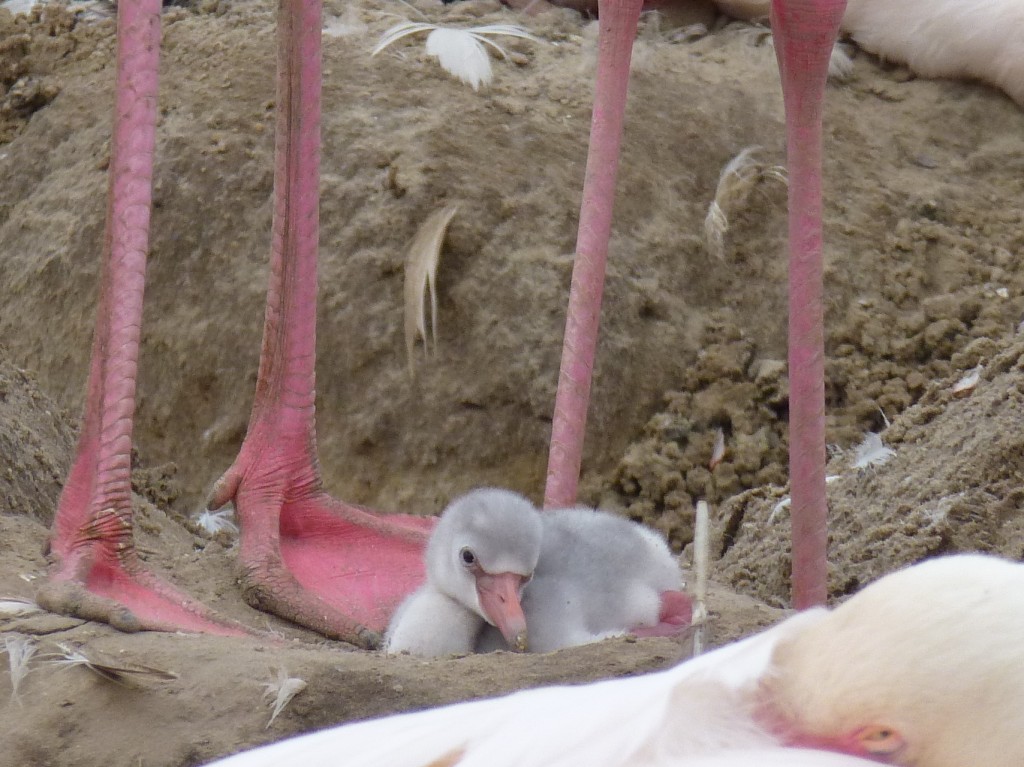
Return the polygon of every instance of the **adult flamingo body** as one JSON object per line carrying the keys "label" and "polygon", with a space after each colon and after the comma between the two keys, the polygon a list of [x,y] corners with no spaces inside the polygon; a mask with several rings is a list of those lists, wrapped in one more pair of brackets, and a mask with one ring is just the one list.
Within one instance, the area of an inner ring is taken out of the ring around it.
{"label": "adult flamingo body", "polygon": [[220,767],[307,767],[388,765],[392,767],[476,767],[627,767],[758,767],[762,765],[849,767],[882,763],[909,767],[1018,766],[1024,762],[1024,666],[1017,661],[1024,634],[1024,565],[986,556],[964,555],[931,560],[884,577],[831,612],[822,608],[805,611],[762,633],[659,673],[569,687],[551,687],[328,729],[243,753],[216,763]]}

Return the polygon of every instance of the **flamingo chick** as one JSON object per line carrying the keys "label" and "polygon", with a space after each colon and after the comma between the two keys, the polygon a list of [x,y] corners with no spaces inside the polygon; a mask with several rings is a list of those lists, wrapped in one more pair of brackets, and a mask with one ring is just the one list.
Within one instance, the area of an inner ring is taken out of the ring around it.
{"label": "flamingo chick", "polygon": [[[676,634],[689,626],[692,615],[692,603],[683,590],[680,569],[665,540],[651,529],[621,517],[588,508],[580,507],[542,512],[543,534],[538,565],[523,594],[523,606],[529,631],[529,650],[540,653],[585,644],[628,632],[643,636]],[[503,649],[494,631],[485,628],[478,650]]]}
{"label": "flamingo chick", "polygon": [[481,488],[458,499],[445,510],[428,546],[426,556],[427,583],[413,594],[397,611],[386,637],[386,650],[429,656],[506,649],[546,652],[599,640],[628,631],[644,634],[673,634],[689,625],[691,602],[681,590],[680,571],[665,541],[652,530],[613,515],[584,508],[540,512],[522,496],[503,490]]}
{"label": "flamingo chick", "polygon": [[472,492],[455,500],[445,510],[427,545],[425,556],[427,582],[406,599],[395,613],[385,638],[385,650],[391,653],[406,652],[426,656],[474,652],[479,634],[486,623],[495,626],[507,643],[519,651],[527,649],[527,624],[520,598],[524,584],[534,575],[541,549],[542,522],[539,512],[528,500],[512,492],[496,489],[485,489]]}
{"label": "flamingo chick", "polygon": [[326,767],[343,761],[346,767],[374,766],[521,767],[658,767],[759,767],[767,765],[814,767],[855,767],[881,763],[919,767],[1020,767],[1024,760],[1024,665],[1019,660],[1024,634],[1024,565],[975,554],[934,559],[885,577],[831,612],[820,607],[800,613],[767,631],[662,672],[577,686],[551,687],[329,729],[250,751],[217,763],[218,767]]}

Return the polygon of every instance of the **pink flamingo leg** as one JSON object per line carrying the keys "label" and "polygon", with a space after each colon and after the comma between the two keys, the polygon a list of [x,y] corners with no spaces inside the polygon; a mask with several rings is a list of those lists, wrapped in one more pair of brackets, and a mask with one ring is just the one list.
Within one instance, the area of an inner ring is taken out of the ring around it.
{"label": "pink flamingo leg", "polygon": [[544,504],[546,508],[570,507],[576,500],[596,346],[624,118],[632,45],[643,0],[599,0],[599,50],[590,140],[578,234],[554,413]]}
{"label": "pink flamingo leg", "polygon": [[794,608],[801,609],[825,603],[827,596],[827,504],[825,484],[824,349],[822,223],[822,112],[829,60],[847,0],[773,0],[771,19],[785,102],[789,175],[789,291],[790,451],[792,542],[792,584]]}
{"label": "pink flamingo leg", "polygon": [[[822,296],[821,118],[828,62],[846,4],[845,0],[773,0],[772,17],[786,110],[790,187],[790,322],[789,327],[793,573],[794,606],[801,608],[825,602],[827,588],[827,509],[824,479],[824,343]],[[632,44],[641,0],[601,0],[598,71],[588,162],[554,418],[545,497],[546,508],[572,505],[576,496],[594,358],[625,104]]]}
{"label": "pink flamingo leg", "polygon": [[246,597],[251,604],[328,635],[366,646],[374,646],[398,603],[424,580],[423,549],[434,520],[402,515],[381,516],[331,498],[322,488],[315,438],[315,342],[318,240],[321,55],[321,4],[319,0],[281,0],[279,7],[279,42],[275,198],[271,268],[260,369],[248,431],[238,458],[216,485],[209,505],[214,509],[234,499],[241,526],[240,553]]}
{"label": "pink flamingo leg", "polygon": [[[589,149],[558,386],[554,413],[544,508],[559,508],[573,505],[576,499],[598,332],[616,181],[623,130],[631,53],[643,0],[599,0],[599,50]],[[687,629],[692,618],[692,606],[686,593],[670,591],[662,594],[662,606],[658,626],[633,629],[640,635],[672,635]]]}
{"label": "pink flamingo leg", "polygon": [[135,550],[132,529],[130,458],[149,221],[157,103],[161,0],[123,0],[118,11],[118,73],[105,239],[99,301],[84,416],[76,454],[56,512],[50,544],[57,563],[37,598],[49,610],[107,622],[123,630],[155,629],[201,631],[223,634],[244,634],[243,628],[217,618],[207,608],[169,586],[142,566]]}

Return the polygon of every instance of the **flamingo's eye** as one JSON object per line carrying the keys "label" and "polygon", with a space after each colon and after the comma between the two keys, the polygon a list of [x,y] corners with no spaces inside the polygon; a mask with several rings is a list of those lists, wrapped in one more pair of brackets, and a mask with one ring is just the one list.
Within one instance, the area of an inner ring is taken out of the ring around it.
{"label": "flamingo's eye", "polygon": [[856,739],[865,754],[872,757],[879,758],[891,757],[902,751],[905,745],[905,741],[898,731],[885,725],[870,725],[859,730],[856,734]]}
{"label": "flamingo's eye", "polygon": [[467,566],[473,566],[476,562],[476,557],[472,550],[467,547],[461,548],[460,555],[461,561]]}

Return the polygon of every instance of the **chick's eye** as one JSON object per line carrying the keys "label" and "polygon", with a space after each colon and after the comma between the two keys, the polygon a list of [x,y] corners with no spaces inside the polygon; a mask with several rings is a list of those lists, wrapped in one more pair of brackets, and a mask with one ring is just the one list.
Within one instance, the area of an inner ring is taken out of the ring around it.
{"label": "chick's eye", "polygon": [[461,549],[460,554],[461,561],[466,565],[470,566],[476,563],[476,558],[473,552],[468,547]]}

